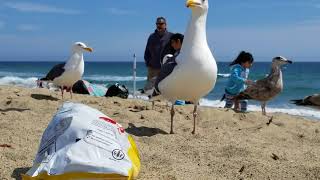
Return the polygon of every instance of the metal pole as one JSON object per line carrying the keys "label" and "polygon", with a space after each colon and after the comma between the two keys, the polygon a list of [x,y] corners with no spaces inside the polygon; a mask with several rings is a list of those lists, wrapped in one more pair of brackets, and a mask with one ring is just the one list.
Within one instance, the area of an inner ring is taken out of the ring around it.
{"label": "metal pole", "polygon": [[133,98],[136,98],[136,55],[134,52],[133,58],[134,56],[133,65]]}

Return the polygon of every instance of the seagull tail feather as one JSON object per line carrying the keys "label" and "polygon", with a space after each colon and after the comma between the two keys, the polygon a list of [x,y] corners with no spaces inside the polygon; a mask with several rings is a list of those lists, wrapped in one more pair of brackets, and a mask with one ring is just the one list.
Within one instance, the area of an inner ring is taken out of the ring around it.
{"label": "seagull tail feather", "polygon": [[298,105],[312,105],[307,101],[306,101],[303,99],[299,99],[295,100],[290,100],[291,103]]}
{"label": "seagull tail feather", "polygon": [[222,97],[220,100],[220,102],[224,101],[226,99],[226,95],[224,93]]}

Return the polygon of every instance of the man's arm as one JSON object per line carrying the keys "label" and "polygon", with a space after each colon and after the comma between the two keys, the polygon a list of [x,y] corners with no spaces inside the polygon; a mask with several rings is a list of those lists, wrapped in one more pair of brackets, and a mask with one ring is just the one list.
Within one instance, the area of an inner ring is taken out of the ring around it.
{"label": "man's arm", "polygon": [[150,37],[152,36],[149,36],[145,50],[144,56],[145,64],[148,68],[151,58],[151,56],[149,48],[150,44]]}

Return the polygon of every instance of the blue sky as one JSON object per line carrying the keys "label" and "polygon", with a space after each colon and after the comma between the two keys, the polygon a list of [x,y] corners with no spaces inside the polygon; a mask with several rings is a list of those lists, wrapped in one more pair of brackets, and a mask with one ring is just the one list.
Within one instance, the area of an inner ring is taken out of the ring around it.
{"label": "blue sky", "polygon": [[[2,48],[0,48],[0,61],[9,60],[37,60],[42,61],[51,60],[64,60],[69,55],[70,47],[74,41],[83,41],[96,50],[93,54],[86,54],[86,58],[97,61],[111,61],[130,60],[131,55],[136,52],[140,60],[142,59],[146,41],[149,34],[155,30],[155,17],[164,15],[168,21],[168,29],[173,32],[184,32],[191,13],[185,6],[185,0],[164,0],[160,1],[146,0],[120,0],[116,1],[106,0],[70,0],[66,1],[48,0],[0,0],[0,40]],[[268,61],[274,56],[281,55],[301,61],[320,61],[320,0],[225,0],[209,0],[210,6],[207,25],[208,42],[218,61],[227,61],[236,56],[239,51],[244,50],[252,52],[258,61]]]}

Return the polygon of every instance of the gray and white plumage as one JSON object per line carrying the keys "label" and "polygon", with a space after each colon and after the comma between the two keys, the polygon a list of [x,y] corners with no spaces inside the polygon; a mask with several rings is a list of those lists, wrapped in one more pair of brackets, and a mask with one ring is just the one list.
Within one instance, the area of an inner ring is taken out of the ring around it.
{"label": "gray and white plumage", "polygon": [[305,97],[304,99],[292,100],[291,100],[294,104],[304,106],[320,106],[320,94],[313,94],[313,95]]}
{"label": "gray and white plumage", "polygon": [[63,99],[63,93],[64,89],[66,89],[70,91],[71,97],[72,95],[72,87],[77,81],[82,79],[82,76],[84,72],[84,65],[83,52],[87,51],[91,52],[94,50],[81,42],[76,42],[72,47],[72,54],[68,61],[55,65],[48,73],[45,77],[40,80],[44,81],[48,81],[61,88],[62,96]]}
{"label": "gray and white plumage", "polygon": [[273,58],[270,74],[265,78],[258,80],[247,87],[245,91],[241,92],[238,96],[235,97],[235,100],[250,99],[256,100],[261,102],[262,114],[266,115],[265,107],[267,102],[277,96],[283,89],[283,81],[281,67],[282,66],[286,64],[290,64],[293,62],[281,56]]}

